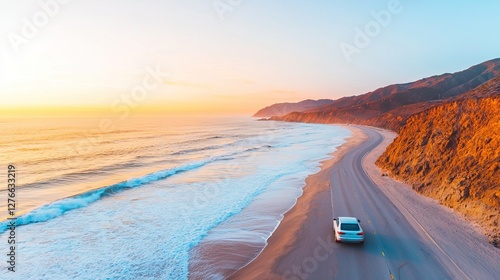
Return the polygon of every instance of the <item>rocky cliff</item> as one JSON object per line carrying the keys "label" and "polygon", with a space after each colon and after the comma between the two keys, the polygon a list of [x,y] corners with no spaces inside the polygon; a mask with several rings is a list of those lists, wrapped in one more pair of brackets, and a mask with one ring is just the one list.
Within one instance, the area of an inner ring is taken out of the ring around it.
{"label": "rocky cliff", "polygon": [[412,185],[417,192],[436,199],[442,203],[462,213],[470,220],[476,222],[484,228],[494,246],[500,247],[500,77],[500,59],[495,59],[477,65],[460,72],[430,77],[411,83],[388,86],[363,95],[347,97],[336,100],[331,103],[302,112],[293,112],[284,116],[272,117],[272,120],[321,123],[351,123],[378,126],[399,132],[399,135],[376,163],[392,175]]}
{"label": "rocky cliff", "polygon": [[479,88],[449,102],[441,104],[411,116],[404,127],[400,131],[399,135],[378,160],[377,164],[394,176],[411,184],[416,191],[424,195],[437,199],[443,204],[463,213],[466,217],[484,227],[492,243],[496,246],[500,246],[500,79],[498,78]]}

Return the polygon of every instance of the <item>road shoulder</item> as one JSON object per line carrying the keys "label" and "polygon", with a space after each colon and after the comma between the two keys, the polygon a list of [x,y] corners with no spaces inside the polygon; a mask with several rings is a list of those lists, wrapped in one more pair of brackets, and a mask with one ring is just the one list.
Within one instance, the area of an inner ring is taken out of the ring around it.
{"label": "road shoulder", "polygon": [[403,214],[418,233],[422,235],[423,239],[430,243],[430,247],[436,249],[432,253],[438,256],[444,265],[458,277],[462,278],[466,277],[478,279],[494,279],[500,275],[500,249],[491,246],[479,227],[466,220],[462,215],[440,204],[436,200],[420,195],[413,191],[409,185],[386,176],[382,176],[382,171],[375,164],[376,159],[381,155],[397,135],[393,132],[372,127],[384,137],[382,143],[366,155],[363,160],[363,168],[368,175]]}
{"label": "road shoulder", "polygon": [[[321,232],[325,232],[324,227],[331,228],[331,224],[323,222],[326,220],[332,220],[331,214],[330,185],[330,174],[333,166],[342,159],[347,152],[360,145],[368,139],[366,135],[358,128],[349,126],[343,126],[352,132],[351,137],[332,154],[334,158],[322,162],[321,170],[317,173],[306,177],[306,185],[303,189],[303,194],[299,197],[295,206],[287,212],[275,231],[267,241],[267,245],[259,255],[252,261],[244,267],[232,274],[228,279],[282,279],[286,277],[287,271],[296,265],[301,263],[303,259],[314,253],[308,252],[318,246],[318,242],[311,233]],[[327,232],[332,231],[327,229]]]}

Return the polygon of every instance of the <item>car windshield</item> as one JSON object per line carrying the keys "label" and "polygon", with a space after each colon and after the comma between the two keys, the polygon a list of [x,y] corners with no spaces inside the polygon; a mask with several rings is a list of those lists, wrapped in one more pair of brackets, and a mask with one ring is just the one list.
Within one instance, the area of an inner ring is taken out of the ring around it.
{"label": "car windshield", "polygon": [[358,224],[352,224],[346,223],[342,223],[341,226],[341,230],[354,231],[359,231],[359,229],[360,229]]}

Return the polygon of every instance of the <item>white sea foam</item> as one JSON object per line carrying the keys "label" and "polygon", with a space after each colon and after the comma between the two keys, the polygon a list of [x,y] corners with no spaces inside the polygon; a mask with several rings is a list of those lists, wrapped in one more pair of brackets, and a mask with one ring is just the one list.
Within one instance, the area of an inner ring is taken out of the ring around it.
{"label": "white sea foam", "polygon": [[[68,211],[84,207],[106,196],[120,192],[131,188],[135,188],[159,180],[164,179],[175,174],[201,167],[209,162],[223,158],[224,157],[219,157],[215,158],[210,158],[204,161],[195,162],[178,167],[170,169],[158,171],[147,175],[136,178],[132,178],[126,181],[109,186],[94,190],[75,196],[66,198],[43,206],[17,218],[16,221],[16,226],[26,225],[32,223],[44,222],[62,215]],[[5,221],[0,224],[0,233],[4,233],[7,228],[10,221]]]}
{"label": "white sea foam", "polygon": [[[317,171],[320,161],[350,134],[347,130],[332,126],[301,124],[254,122],[245,121],[232,126],[240,128],[238,144],[212,150],[206,150],[193,161],[171,168],[148,174],[106,187],[50,203],[24,215],[17,222],[23,225],[17,229],[19,238],[18,251],[18,272],[14,275],[20,279],[56,278],[61,279],[96,279],[113,278],[152,279],[187,279],[190,251],[204,238],[215,240],[252,240],[263,243],[276,226],[284,209],[291,207],[300,193],[306,176]],[[215,269],[206,272],[205,278],[214,277],[220,273]],[[4,278],[6,271],[4,263],[0,263],[0,278]],[[186,151],[197,148],[182,146],[175,149]],[[219,141],[216,130],[212,141]],[[2,234],[0,239],[5,239],[7,234]]]}

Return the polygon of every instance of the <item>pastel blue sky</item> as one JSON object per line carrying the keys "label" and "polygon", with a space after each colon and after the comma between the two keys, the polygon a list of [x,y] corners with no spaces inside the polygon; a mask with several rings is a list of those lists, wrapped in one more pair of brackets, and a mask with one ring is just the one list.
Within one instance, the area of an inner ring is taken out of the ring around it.
{"label": "pastel blue sky", "polygon": [[[17,107],[92,106],[108,108],[119,102],[148,76],[148,69],[159,69],[170,74],[161,77],[161,82],[137,101],[137,108],[159,108],[173,112],[206,112],[210,111],[251,113],[271,103],[306,99],[331,98],[361,94],[389,84],[406,82],[441,73],[458,71],[489,59],[500,57],[499,15],[500,1],[392,1],[345,1],[195,0],[172,1],[158,0],[135,1],[129,0],[88,1],[68,0],[63,4],[55,0],[23,1],[0,1],[0,107]],[[347,59],[340,47],[342,43],[355,46],[356,29],[363,30],[368,27],[373,36],[368,43]],[[399,8],[379,29],[374,28],[373,12],[388,11],[388,5]],[[22,33],[36,20],[39,26],[35,32]],[[45,22],[42,13],[49,14]],[[48,3],[45,9],[39,3]]]}

